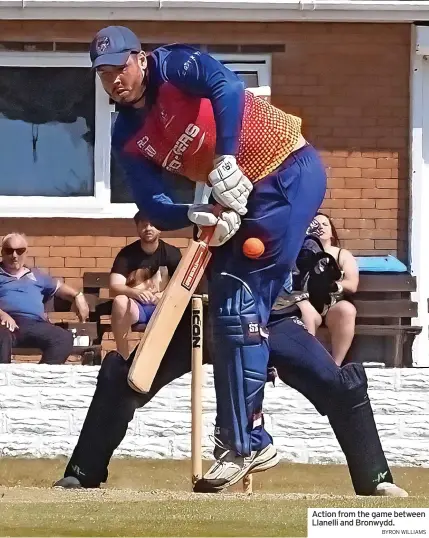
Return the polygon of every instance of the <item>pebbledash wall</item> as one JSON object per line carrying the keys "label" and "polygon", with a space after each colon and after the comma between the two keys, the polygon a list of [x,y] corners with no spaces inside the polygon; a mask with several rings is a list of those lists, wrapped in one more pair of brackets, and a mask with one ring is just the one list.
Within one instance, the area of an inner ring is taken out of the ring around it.
{"label": "pebbledash wall", "polygon": [[[182,41],[219,47],[226,52],[237,51],[238,45],[248,52],[272,52],[272,99],[274,104],[303,118],[304,135],[320,150],[328,170],[329,186],[324,208],[334,219],[344,246],[357,254],[395,254],[406,262],[408,256],[409,142],[409,84],[411,24],[330,23],[274,23],[142,22],[114,21],[132,27],[145,43]],[[28,234],[30,243],[30,262],[76,286],[81,286],[84,271],[109,270],[115,253],[135,234],[132,222],[126,219],[98,219],[2,218],[0,222],[0,236],[16,228]],[[27,45],[39,50],[62,50],[84,50],[96,31],[113,21],[2,21],[1,47],[11,50],[22,50]],[[185,234],[171,238],[181,246],[186,246]]]}
{"label": "pebbledash wall", "polygon": [[[25,365],[0,365],[0,456],[51,457],[71,454],[95,388],[98,367],[78,366]],[[386,455],[391,464],[409,466],[429,466],[429,369],[367,369],[370,387],[369,392]],[[344,463],[344,458],[325,417],[319,416],[306,399],[293,390],[280,383],[275,387],[267,385],[264,407],[267,427],[274,436],[276,445],[283,459],[303,463]],[[125,457],[182,459],[190,457],[190,433],[191,423],[190,400],[190,375],[188,374],[166,387],[142,410],[137,411],[126,436],[115,455]],[[205,366],[203,423],[204,427],[204,456],[210,459],[212,446],[208,436],[213,433],[215,402],[211,367]]]}

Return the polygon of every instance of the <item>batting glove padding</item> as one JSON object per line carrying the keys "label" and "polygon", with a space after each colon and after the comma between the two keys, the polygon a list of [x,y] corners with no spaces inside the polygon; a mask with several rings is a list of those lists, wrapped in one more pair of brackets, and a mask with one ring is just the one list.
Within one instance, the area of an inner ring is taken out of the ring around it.
{"label": "batting glove padding", "polygon": [[240,215],[245,215],[247,211],[246,207],[248,198],[253,188],[251,181],[243,174],[237,164],[235,157],[227,155],[216,159],[214,170],[210,173],[208,177],[213,189],[212,194],[216,201],[224,207],[232,209]]}
{"label": "batting glove padding", "polygon": [[220,215],[216,216],[213,212],[214,206],[210,204],[200,204],[190,206],[188,213],[188,217],[190,221],[202,227],[211,226],[215,226],[215,230],[211,239],[208,245],[213,247],[220,246],[227,242],[239,229],[241,222],[240,216],[235,211],[227,210],[222,211]]}

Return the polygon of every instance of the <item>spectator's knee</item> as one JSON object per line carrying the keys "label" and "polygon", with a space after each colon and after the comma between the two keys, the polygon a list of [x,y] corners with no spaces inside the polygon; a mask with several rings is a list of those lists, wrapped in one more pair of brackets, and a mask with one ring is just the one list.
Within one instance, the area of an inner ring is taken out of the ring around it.
{"label": "spectator's knee", "polygon": [[118,295],[113,299],[112,308],[112,315],[124,315],[127,310],[129,307],[129,303],[130,299],[125,295]]}
{"label": "spectator's knee", "polygon": [[337,315],[344,321],[354,321],[356,318],[356,309],[354,305],[348,301],[347,300],[343,300],[336,304],[337,308]]}

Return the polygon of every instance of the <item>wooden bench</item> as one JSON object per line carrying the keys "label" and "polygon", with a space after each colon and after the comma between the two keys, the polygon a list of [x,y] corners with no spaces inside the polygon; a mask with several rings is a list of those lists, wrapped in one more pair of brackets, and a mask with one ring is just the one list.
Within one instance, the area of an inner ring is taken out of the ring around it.
{"label": "wooden bench", "polygon": [[[353,300],[357,310],[356,337],[387,337],[393,344],[392,350],[387,353],[388,359],[383,363],[387,366],[399,367],[412,365],[411,354],[411,347],[415,336],[421,332],[422,328],[411,325],[411,318],[417,317],[417,303],[411,300],[410,293],[416,290],[416,278],[406,274],[367,274],[361,273],[358,292],[354,295]],[[108,296],[109,273],[101,272],[89,272],[84,274],[83,281],[85,295],[92,306],[93,318],[98,327],[99,343],[104,333],[110,331],[110,317],[112,301]],[[353,345],[346,360],[354,359]],[[145,331],[143,325],[133,330]]]}
{"label": "wooden bench", "polygon": [[[101,364],[101,345],[97,343],[98,335],[98,330],[97,323],[93,321],[82,323],[79,320],[75,312],[71,311],[72,304],[58,297],[54,297],[45,304],[45,310],[50,322],[67,330],[74,331],[76,336],[87,336],[89,339],[89,344],[85,346],[73,346],[72,356],[80,357],[80,361],[69,361],[87,365],[97,365]],[[18,357],[15,362],[34,362],[43,352],[38,348],[14,347],[12,350],[12,357]],[[25,361],[19,360],[20,356],[26,358]]]}
{"label": "wooden bench", "polygon": [[[360,273],[358,292],[353,296],[353,302],[357,310],[357,316],[355,334],[359,336],[392,337],[393,347],[390,358],[385,362],[386,366],[400,367],[405,366],[412,366],[411,348],[416,335],[420,334],[422,328],[411,324],[411,318],[417,317],[418,304],[411,300],[411,292],[416,291],[416,278],[408,274],[370,273]],[[353,345],[349,355],[353,356]]]}

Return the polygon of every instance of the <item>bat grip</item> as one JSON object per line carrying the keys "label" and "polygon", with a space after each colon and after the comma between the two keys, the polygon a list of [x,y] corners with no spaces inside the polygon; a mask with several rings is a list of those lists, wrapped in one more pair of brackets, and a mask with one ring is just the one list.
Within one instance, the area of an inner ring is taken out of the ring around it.
{"label": "bat grip", "polygon": [[[201,227],[201,233],[199,237],[199,240],[207,244],[208,245],[214,233],[216,226],[203,226],[205,227]],[[218,217],[222,211],[223,207],[219,204],[215,204],[213,211],[213,214]]]}

